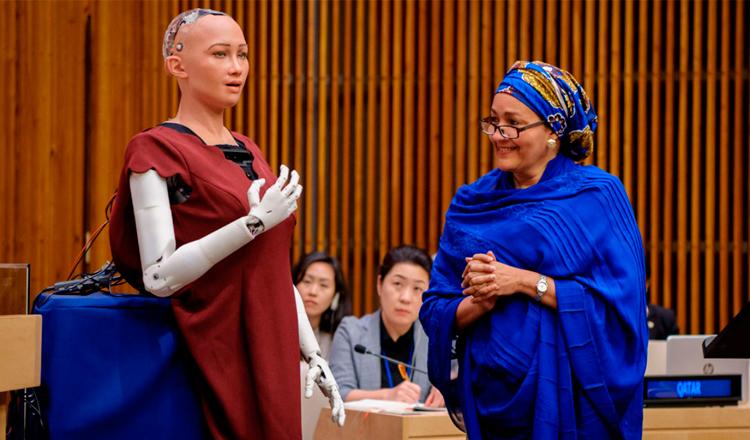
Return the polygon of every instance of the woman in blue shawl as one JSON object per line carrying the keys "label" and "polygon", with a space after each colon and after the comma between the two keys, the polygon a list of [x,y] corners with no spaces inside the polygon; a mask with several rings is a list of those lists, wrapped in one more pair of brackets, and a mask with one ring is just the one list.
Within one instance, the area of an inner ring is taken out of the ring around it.
{"label": "woman in blue shawl", "polygon": [[626,192],[618,179],[596,167],[577,164],[591,153],[597,116],[582,87],[570,73],[541,62],[515,62],[495,92],[489,117],[480,121],[494,148],[497,168],[458,190],[446,215],[446,223],[419,318],[429,337],[429,377],[443,394],[456,423],[463,424],[470,439],[573,439],[642,438],[642,384],[646,363],[647,342],[644,259],[641,237]]}

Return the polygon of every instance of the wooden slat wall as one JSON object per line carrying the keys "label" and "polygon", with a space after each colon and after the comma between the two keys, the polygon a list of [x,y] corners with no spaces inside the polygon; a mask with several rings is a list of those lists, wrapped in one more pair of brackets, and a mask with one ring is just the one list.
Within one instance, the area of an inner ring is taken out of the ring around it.
{"label": "wooden slat wall", "polygon": [[[244,27],[251,50],[251,71],[243,100],[227,114],[227,123],[256,140],[274,169],[284,162],[301,172],[305,186],[291,259],[316,248],[339,256],[353,289],[355,314],[376,308],[376,266],[388,248],[405,241],[436,251],[445,211],[457,187],[474,180],[493,166],[488,141],[478,133],[478,119],[488,113],[493,90],[506,68],[516,59],[541,59],[570,70],[585,85],[601,118],[591,162],[621,177],[630,195],[643,236],[652,271],[651,301],[675,308],[683,332],[716,332],[747,301],[750,290],[750,261],[748,255],[750,188],[748,65],[750,7],[738,0],[628,1],[369,1],[249,2],[228,0],[88,1],[71,2],[7,2],[0,18],[0,148],[5,159],[0,167],[0,261],[31,261],[35,290],[64,277],[85,236],[104,220],[104,208],[116,184],[128,137],[173,115],[179,98],[176,85],[163,74],[160,46],[164,26],[181,10],[198,6],[226,10]],[[110,256],[105,236],[96,244],[86,269],[93,270]]]}
{"label": "wooden slat wall", "polygon": [[0,21],[0,56],[2,60],[0,75],[0,169],[0,262],[32,262],[32,285],[35,289],[54,280],[65,279],[70,263],[80,248],[83,238],[84,207],[85,81],[85,36],[89,15],[88,4],[81,2],[60,1],[4,3]]}

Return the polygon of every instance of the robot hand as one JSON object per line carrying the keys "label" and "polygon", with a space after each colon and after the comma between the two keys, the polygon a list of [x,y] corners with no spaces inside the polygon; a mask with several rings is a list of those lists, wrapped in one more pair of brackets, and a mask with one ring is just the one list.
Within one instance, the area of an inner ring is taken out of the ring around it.
{"label": "robot hand", "polygon": [[327,362],[321,356],[316,353],[311,356],[308,363],[309,367],[305,382],[305,397],[308,398],[312,397],[314,383],[316,383],[322,392],[329,400],[332,410],[332,420],[340,426],[344,426],[345,416],[344,405],[336,382],[330,369]]}
{"label": "robot hand", "polygon": [[265,179],[259,179],[253,182],[247,193],[250,206],[249,216],[251,220],[247,223],[251,224],[254,218],[260,221],[261,225],[259,230],[254,232],[259,233],[272,228],[284,220],[296,210],[297,206],[296,202],[302,193],[303,187],[298,184],[299,176],[296,171],[292,171],[289,183],[285,186],[289,173],[289,169],[283,164],[280,169],[280,174],[277,180],[265,193],[262,199],[260,197],[260,189],[265,183]]}

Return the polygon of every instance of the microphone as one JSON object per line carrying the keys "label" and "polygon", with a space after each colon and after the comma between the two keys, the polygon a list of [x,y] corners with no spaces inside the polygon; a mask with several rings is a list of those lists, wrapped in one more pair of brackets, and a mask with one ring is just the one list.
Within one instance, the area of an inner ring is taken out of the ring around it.
{"label": "microphone", "polygon": [[397,364],[402,365],[413,370],[424,374],[428,374],[427,371],[422,370],[417,368],[411,365],[393,358],[373,352],[369,350],[364,346],[360,344],[356,344],[354,348],[355,352],[361,354],[365,354],[372,355],[385,360],[389,362]]}

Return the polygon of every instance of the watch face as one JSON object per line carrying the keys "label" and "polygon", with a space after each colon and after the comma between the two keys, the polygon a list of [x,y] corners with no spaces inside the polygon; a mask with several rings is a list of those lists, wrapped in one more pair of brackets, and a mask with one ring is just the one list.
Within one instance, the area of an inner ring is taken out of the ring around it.
{"label": "watch face", "polygon": [[538,292],[546,292],[548,287],[547,282],[544,280],[539,280],[536,287]]}

